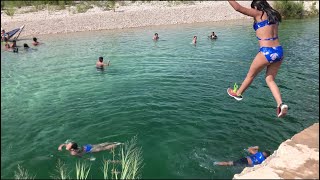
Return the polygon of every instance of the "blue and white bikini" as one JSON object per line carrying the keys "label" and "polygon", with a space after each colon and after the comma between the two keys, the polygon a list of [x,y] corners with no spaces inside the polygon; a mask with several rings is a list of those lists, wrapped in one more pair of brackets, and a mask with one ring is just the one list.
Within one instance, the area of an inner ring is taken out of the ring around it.
{"label": "blue and white bikini", "polygon": [[[260,52],[262,52],[266,58],[269,63],[277,62],[282,60],[283,56],[283,50],[282,46],[277,46],[275,47],[260,47]],[[264,20],[264,21],[254,23],[253,26],[254,30],[256,31],[256,30],[265,26],[272,25],[268,20]],[[259,39],[261,38],[257,37],[260,42],[260,40],[265,41],[269,40],[272,41],[278,39],[278,36],[275,37],[263,39]]]}

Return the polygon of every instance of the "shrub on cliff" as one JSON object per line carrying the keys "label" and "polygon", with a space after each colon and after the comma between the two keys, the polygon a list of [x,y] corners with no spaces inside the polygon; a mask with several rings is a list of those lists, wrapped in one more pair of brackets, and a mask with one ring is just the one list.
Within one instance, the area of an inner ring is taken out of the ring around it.
{"label": "shrub on cliff", "polygon": [[285,18],[301,18],[305,15],[304,6],[303,2],[296,2],[290,1],[284,0],[286,1],[275,1],[274,4],[274,8],[279,11],[281,15]]}

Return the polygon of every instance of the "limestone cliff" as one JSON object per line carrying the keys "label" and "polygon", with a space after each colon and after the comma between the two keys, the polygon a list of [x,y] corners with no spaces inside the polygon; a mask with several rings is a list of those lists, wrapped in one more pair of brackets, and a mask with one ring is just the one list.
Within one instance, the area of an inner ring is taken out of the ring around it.
{"label": "limestone cliff", "polygon": [[268,158],[261,164],[253,167],[247,167],[239,174],[234,175],[234,179],[319,179],[319,123],[315,123],[315,124],[307,128],[301,132],[295,135],[291,138],[280,144],[279,148]]}

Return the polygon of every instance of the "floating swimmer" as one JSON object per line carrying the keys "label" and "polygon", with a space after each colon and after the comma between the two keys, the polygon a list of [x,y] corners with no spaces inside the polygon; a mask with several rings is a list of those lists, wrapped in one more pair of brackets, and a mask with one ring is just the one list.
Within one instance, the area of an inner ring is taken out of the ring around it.
{"label": "floating swimmer", "polygon": [[242,6],[235,1],[228,1],[231,6],[237,11],[245,15],[250,16],[254,18],[254,23],[253,27],[256,33],[260,47],[260,50],[253,61],[246,77],[239,89],[237,88],[232,89],[230,88],[227,89],[229,96],[233,97],[237,100],[241,100],[244,98],[242,96],[245,91],[250,85],[258,74],[260,72],[265,68],[267,68],[266,73],[266,82],[272,93],[277,103],[277,114],[278,118],[283,117],[287,114],[288,108],[287,104],[283,104],[280,92],[278,87],[275,82],[275,78],[282,62],[283,58],[283,49],[279,42],[278,33],[278,26],[281,21],[281,16],[279,12],[275,10],[265,1],[259,1],[253,0],[251,4],[251,8],[247,8]]}
{"label": "floating swimmer", "polygon": [[216,34],[214,33],[216,32],[212,32],[212,34],[208,37],[211,39],[217,39],[218,38]]}
{"label": "floating swimmer", "polygon": [[214,165],[227,166],[234,166],[241,165],[252,166],[260,164],[268,157],[270,156],[270,151],[266,151],[260,152],[258,151],[259,147],[257,146],[253,147],[249,147],[248,150],[248,151],[251,155],[240,159],[235,161],[219,162],[214,162]]}
{"label": "floating swimmer", "polygon": [[[77,146],[79,145],[75,142],[73,142],[69,141],[60,145],[58,148],[59,151],[62,151],[62,147],[66,146],[66,150],[70,151],[70,154],[74,156],[81,156],[87,153],[93,153],[108,150],[110,150],[124,143],[114,142],[109,142],[98,144],[87,144],[83,146]],[[92,158],[89,159],[92,160]],[[95,159],[94,156],[93,158]]]}
{"label": "floating swimmer", "polygon": [[194,36],[192,42],[192,44],[196,45],[197,41],[197,36]]}
{"label": "floating swimmer", "polygon": [[155,33],[153,39],[154,41],[155,39],[155,41],[159,39],[158,33]]}

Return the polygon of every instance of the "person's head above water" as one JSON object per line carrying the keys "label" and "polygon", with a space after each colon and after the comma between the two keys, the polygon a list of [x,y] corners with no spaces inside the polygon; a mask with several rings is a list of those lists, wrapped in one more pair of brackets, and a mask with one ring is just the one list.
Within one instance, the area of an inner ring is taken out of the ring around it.
{"label": "person's head above water", "polygon": [[25,48],[29,48],[28,44],[24,43],[23,47]]}
{"label": "person's head above water", "polygon": [[103,57],[99,57],[99,62],[103,62]]}
{"label": "person's head above water", "polygon": [[269,152],[271,151],[265,150],[267,151],[263,151],[263,154],[265,158],[269,157],[271,153]]}
{"label": "person's head above water", "polygon": [[66,144],[66,150],[70,150],[68,151],[72,150],[76,150],[80,148],[79,147],[77,143],[74,142],[70,142]]}
{"label": "person's head above water", "polygon": [[34,42],[37,42],[37,38],[35,36],[33,39]]}
{"label": "person's head above water", "polygon": [[251,8],[256,9],[263,12],[260,18],[266,13],[268,17],[268,21],[272,24],[274,24],[280,22],[281,22],[281,16],[279,12],[272,8],[266,0],[253,0],[251,4]]}
{"label": "person's head above water", "polygon": [[156,33],[153,35],[158,36],[158,33]]}

